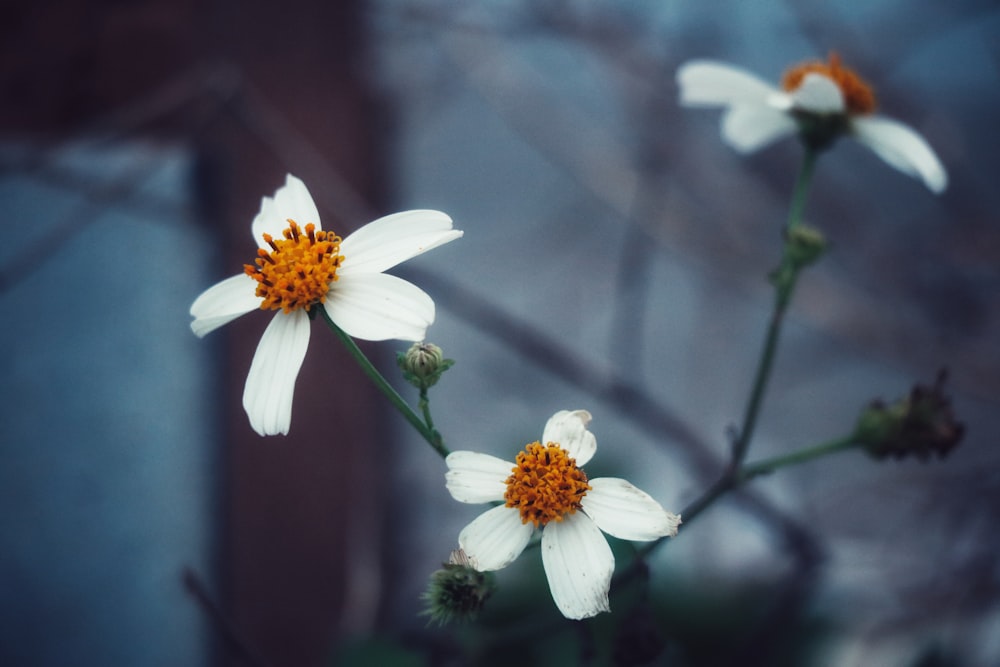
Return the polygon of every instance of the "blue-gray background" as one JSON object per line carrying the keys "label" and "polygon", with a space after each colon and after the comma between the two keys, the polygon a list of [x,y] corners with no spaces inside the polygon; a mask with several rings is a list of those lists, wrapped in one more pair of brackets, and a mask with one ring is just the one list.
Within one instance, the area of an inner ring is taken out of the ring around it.
{"label": "blue-gray background", "polygon": [[[925,135],[950,172],[950,189],[940,198],[847,140],[821,160],[805,217],[831,240],[831,252],[802,279],[750,458],[774,455],[844,433],[869,399],[898,397],[946,365],[957,411],[969,430],[964,444],[946,462],[874,462],[847,453],[755,482],[758,503],[724,501],[656,554],[653,582],[683,592],[786,583],[800,565],[775,526],[792,521],[820,551],[801,612],[831,620],[822,665],[911,665],[930,649],[962,666],[1000,663],[997,551],[1000,285],[998,81],[1000,14],[993,3],[847,2],[381,2],[367,7],[373,48],[360,58],[388,110],[384,157],[394,208],[440,208],[452,215],[466,236],[445,253],[425,255],[397,273],[421,281],[438,303],[438,320],[428,336],[459,362],[433,392],[434,417],[450,445],[510,457],[560,408],[587,408],[600,446],[593,467],[628,477],[675,512],[705,489],[726,453],[727,431],[740,418],[772,299],[765,276],[778,257],[779,232],[801,152],[792,140],[745,158],[721,144],[717,112],[679,109],[673,72],[696,56],[731,61],[775,80],[788,64],[836,50],[874,84],[884,114],[903,120]],[[32,176],[32,144],[5,143],[0,198],[4,203],[3,419],[0,423],[0,641],[12,664],[205,665],[210,660],[204,617],[179,586],[179,571],[207,565],[213,550],[213,497],[222,474],[215,465],[211,348],[189,334],[187,307],[214,275],[215,251],[193,222],[192,156],[178,148],[86,141],[45,151],[61,180]],[[422,632],[416,596],[461,529],[480,509],[455,504],[444,491],[441,461],[400,425],[385,546],[395,567],[380,593],[386,634]],[[610,383],[623,377],[686,428],[656,429],[614,401]],[[519,564],[499,578],[510,587],[526,566]],[[115,197],[115,185],[132,178],[128,198]],[[47,252],[20,259],[43,240]],[[567,358],[552,359],[549,342]]]}

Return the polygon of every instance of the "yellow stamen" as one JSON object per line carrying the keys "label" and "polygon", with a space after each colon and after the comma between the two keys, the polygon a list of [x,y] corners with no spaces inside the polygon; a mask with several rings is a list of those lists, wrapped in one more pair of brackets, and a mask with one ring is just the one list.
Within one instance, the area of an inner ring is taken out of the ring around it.
{"label": "yellow stamen", "polygon": [[848,113],[855,114],[871,114],[876,108],[876,101],[874,93],[870,85],[849,68],[842,66],[839,56],[835,53],[830,53],[828,63],[813,61],[800,64],[789,69],[784,75],[782,81],[783,89],[790,92],[796,90],[801,84],[806,75],[813,73],[825,76],[832,80],[841,90]]}
{"label": "yellow stamen", "polygon": [[244,265],[244,272],[258,282],[256,295],[262,298],[261,309],[282,310],[287,313],[297,309],[309,310],[315,304],[324,302],[331,283],[337,280],[337,270],[344,258],[339,253],[341,239],[332,233],[316,229],[312,222],[305,226],[305,234],[301,234],[297,223],[289,218],[289,227],[283,231],[283,238],[276,240],[268,234],[263,235],[264,240],[273,250],[259,249],[255,265]]}
{"label": "yellow stamen", "polygon": [[581,507],[581,500],[591,488],[583,470],[577,467],[574,459],[557,444],[549,442],[545,447],[537,441],[528,445],[517,455],[516,464],[506,481],[507,489],[504,495],[507,507],[515,507],[519,509],[523,523],[532,522],[535,527],[543,526],[553,520],[558,522]]}

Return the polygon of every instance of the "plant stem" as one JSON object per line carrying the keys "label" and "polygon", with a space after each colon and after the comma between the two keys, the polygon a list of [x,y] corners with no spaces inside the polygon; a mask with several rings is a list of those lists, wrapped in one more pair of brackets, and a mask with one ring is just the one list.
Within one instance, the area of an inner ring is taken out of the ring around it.
{"label": "plant stem", "polygon": [[[854,432],[846,436],[808,447],[786,454],[743,466],[730,473],[724,474],[713,485],[681,511],[684,527],[688,526],[698,515],[727,493],[756,477],[772,473],[782,468],[803,463],[838,452],[862,446]],[[638,547],[636,551],[639,560],[645,557],[657,546],[666,541],[665,537]]]}
{"label": "plant stem", "polygon": [[755,477],[772,473],[781,468],[807,462],[827,455],[861,446],[855,434],[852,434],[817,445],[786,454],[745,465],[739,471],[736,483],[741,484]]}
{"label": "plant stem", "polygon": [[[729,470],[730,476],[741,465],[747,454],[773,365],[776,350],[784,317],[796,283],[801,266],[791,261],[786,247],[781,264],[771,277],[775,287],[775,303],[751,392],[744,415],[742,426],[733,447],[731,464]],[[807,150],[796,182],[785,233],[800,223],[805,201],[815,164],[816,154],[813,150]]]}
{"label": "plant stem", "polygon": [[[320,311],[329,327],[338,337],[366,374],[390,402],[443,459],[451,452],[443,444],[440,437],[429,424],[424,423],[416,413],[382,375],[361,350],[352,338],[331,320],[325,310],[321,307]],[[428,414],[426,407],[423,411]]]}

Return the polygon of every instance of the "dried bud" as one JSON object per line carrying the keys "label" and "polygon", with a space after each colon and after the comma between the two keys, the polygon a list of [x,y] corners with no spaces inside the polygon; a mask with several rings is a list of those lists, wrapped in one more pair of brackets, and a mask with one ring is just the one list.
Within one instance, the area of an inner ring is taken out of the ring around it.
{"label": "dried bud", "polygon": [[799,269],[815,262],[826,249],[826,240],[821,232],[815,228],[800,223],[788,230],[786,236],[786,252],[790,261]]}
{"label": "dried bud", "polygon": [[444,563],[442,569],[435,571],[431,576],[428,588],[421,596],[428,606],[420,615],[430,616],[430,622],[442,625],[455,621],[460,622],[473,620],[495,589],[495,578],[491,572],[479,572],[472,567],[464,551],[459,549],[452,552],[448,563]]}
{"label": "dried bud", "polygon": [[405,379],[419,389],[424,390],[435,384],[443,373],[455,363],[452,359],[444,359],[441,348],[431,343],[418,342],[413,344],[405,353],[397,353],[397,363],[403,372]]}
{"label": "dried bud", "polygon": [[858,439],[874,457],[881,459],[890,456],[900,459],[912,454],[922,461],[927,459],[935,452],[941,459],[957,446],[964,434],[964,425],[956,420],[948,397],[944,395],[944,385],[947,373],[942,369],[932,387],[916,384],[909,395],[888,406],[881,400],[875,401],[861,413],[855,432]]}

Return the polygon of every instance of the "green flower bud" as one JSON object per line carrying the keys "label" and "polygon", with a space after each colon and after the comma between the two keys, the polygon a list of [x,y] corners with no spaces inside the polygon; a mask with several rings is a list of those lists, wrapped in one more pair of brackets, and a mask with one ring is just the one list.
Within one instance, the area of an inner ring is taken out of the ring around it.
{"label": "green flower bud", "polygon": [[397,353],[397,363],[402,371],[405,379],[419,389],[424,390],[436,384],[442,374],[455,363],[452,359],[444,359],[441,348],[431,343],[418,342],[413,344],[405,353]]}
{"label": "green flower bud", "polygon": [[420,596],[427,606],[421,615],[430,616],[430,622],[444,625],[453,622],[465,622],[475,618],[495,589],[495,578],[492,572],[479,572],[472,567],[464,551],[459,549],[452,552],[448,563],[444,563],[442,569],[435,571],[431,576],[427,590]]}
{"label": "green flower bud", "polygon": [[890,456],[900,459],[912,455],[923,461],[935,453],[942,458],[958,445],[964,434],[964,425],[956,420],[949,399],[943,392],[946,373],[942,369],[932,387],[916,384],[908,395],[889,405],[880,400],[875,400],[862,413],[856,426],[855,435],[873,457],[880,459]]}

